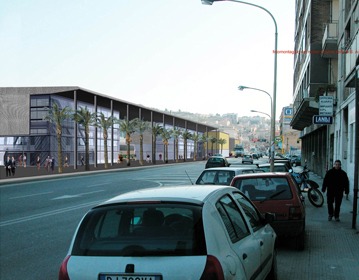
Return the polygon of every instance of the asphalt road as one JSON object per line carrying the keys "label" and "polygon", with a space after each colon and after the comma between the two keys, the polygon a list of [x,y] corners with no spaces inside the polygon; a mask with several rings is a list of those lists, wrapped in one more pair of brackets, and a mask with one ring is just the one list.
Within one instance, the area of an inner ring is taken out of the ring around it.
{"label": "asphalt road", "polygon": [[79,177],[73,177],[0,186],[0,210],[1,214],[0,229],[0,280],[27,279],[57,279],[60,265],[66,254],[74,232],[83,215],[92,207],[119,194],[133,190],[167,185],[186,184],[191,184],[185,172],[194,182],[204,167],[204,163],[193,163],[183,164],[131,171],[125,171]]}
{"label": "asphalt road", "polygon": [[[204,168],[204,162],[193,162],[167,166],[163,165],[139,170],[92,174],[87,176],[53,179],[24,183],[11,184],[0,186],[0,280],[22,279],[31,280],[57,280],[60,265],[67,252],[74,232],[83,215],[92,207],[99,203],[122,193],[133,190],[161,186],[191,184],[189,178],[194,182]],[[286,239],[281,242],[278,253],[278,259],[279,279],[342,279],[355,279],[351,277],[359,268],[356,261],[359,256],[356,249],[359,239],[351,235],[349,210],[343,207],[343,221],[339,224],[332,223],[328,225],[326,207],[316,208],[307,201],[306,205],[307,217],[307,233],[306,250],[299,252]],[[230,158],[229,162],[233,165],[241,165],[241,159]],[[255,163],[264,163],[267,159],[254,160]],[[336,250],[340,251],[340,255],[336,254]],[[333,247],[337,243],[339,248]],[[341,238],[344,234],[347,238]]]}

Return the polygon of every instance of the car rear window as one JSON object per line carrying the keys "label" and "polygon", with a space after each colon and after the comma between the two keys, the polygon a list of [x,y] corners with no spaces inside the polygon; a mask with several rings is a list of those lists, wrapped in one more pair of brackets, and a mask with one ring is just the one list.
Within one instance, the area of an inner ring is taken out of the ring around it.
{"label": "car rear window", "polygon": [[234,171],[225,170],[221,171],[217,170],[209,170],[203,172],[196,182],[196,184],[201,185],[209,184],[220,185],[227,185],[229,186],[232,180],[235,175]]}
{"label": "car rear window", "polygon": [[[284,166],[274,166],[274,172],[286,172],[288,171],[286,167]],[[261,169],[265,171],[266,172],[270,172],[270,166],[261,167],[263,166],[259,167]]]}
{"label": "car rear window", "polygon": [[71,255],[90,256],[183,256],[206,255],[206,250],[202,218],[202,207],[197,205],[174,203],[161,204],[163,203],[147,204],[122,204],[96,208],[92,210],[86,215],[81,224],[77,233]]}
{"label": "car rear window", "polygon": [[221,163],[219,164],[223,163],[224,160],[221,158],[211,158],[207,161],[210,163]]}
{"label": "car rear window", "polygon": [[286,177],[262,177],[260,178],[245,178],[241,179],[241,178],[236,179],[234,183],[234,187],[238,188],[240,190],[248,197],[252,200],[288,200],[294,198],[292,193],[291,188]]}

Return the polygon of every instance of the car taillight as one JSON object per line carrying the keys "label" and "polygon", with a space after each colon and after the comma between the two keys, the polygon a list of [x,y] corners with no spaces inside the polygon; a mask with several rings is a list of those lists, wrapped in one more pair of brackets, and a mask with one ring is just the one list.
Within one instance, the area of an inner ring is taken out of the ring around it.
{"label": "car taillight", "polygon": [[224,280],[224,276],[222,267],[220,263],[217,258],[211,255],[208,255],[207,258],[205,267],[202,275],[200,279],[201,280]]}
{"label": "car taillight", "polygon": [[60,268],[58,280],[70,280],[69,275],[68,277],[67,265],[68,261],[70,257],[71,256],[67,256],[63,261]]}
{"label": "car taillight", "polygon": [[289,212],[289,219],[292,220],[298,220],[302,218],[302,212],[300,207],[290,207]]}

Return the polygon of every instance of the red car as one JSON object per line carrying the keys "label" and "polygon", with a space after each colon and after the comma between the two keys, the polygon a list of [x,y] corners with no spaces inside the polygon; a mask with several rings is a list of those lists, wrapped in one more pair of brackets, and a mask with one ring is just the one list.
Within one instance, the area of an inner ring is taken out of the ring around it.
{"label": "red car", "polygon": [[257,207],[261,213],[267,213],[265,212],[275,213],[276,217],[275,221],[271,225],[279,236],[289,236],[295,238],[297,248],[303,251],[305,242],[305,207],[304,198],[297,183],[291,173],[285,172],[267,172],[265,173],[256,173],[239,175],[233,178],[231,185],[237,188],[247,195],[250,199]]}

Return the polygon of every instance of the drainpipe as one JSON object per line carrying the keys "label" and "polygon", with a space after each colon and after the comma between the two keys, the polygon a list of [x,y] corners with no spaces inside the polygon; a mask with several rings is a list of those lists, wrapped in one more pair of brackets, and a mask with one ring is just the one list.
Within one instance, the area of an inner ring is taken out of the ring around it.
{"label": "drainpipe", "polygon": [[358,78],[359,64],[359,56],[356,61],[355,78],[355,90],[356,92],[355,103],[355,155],[354,160],[355,158],[354,165],[354,187],[353,192],[354,196],[353,201],[353,210],[352,229],[356,229],[357,212],[358,210],[357,205],[358,201],[358,197],[359,165],[359,82]]}

